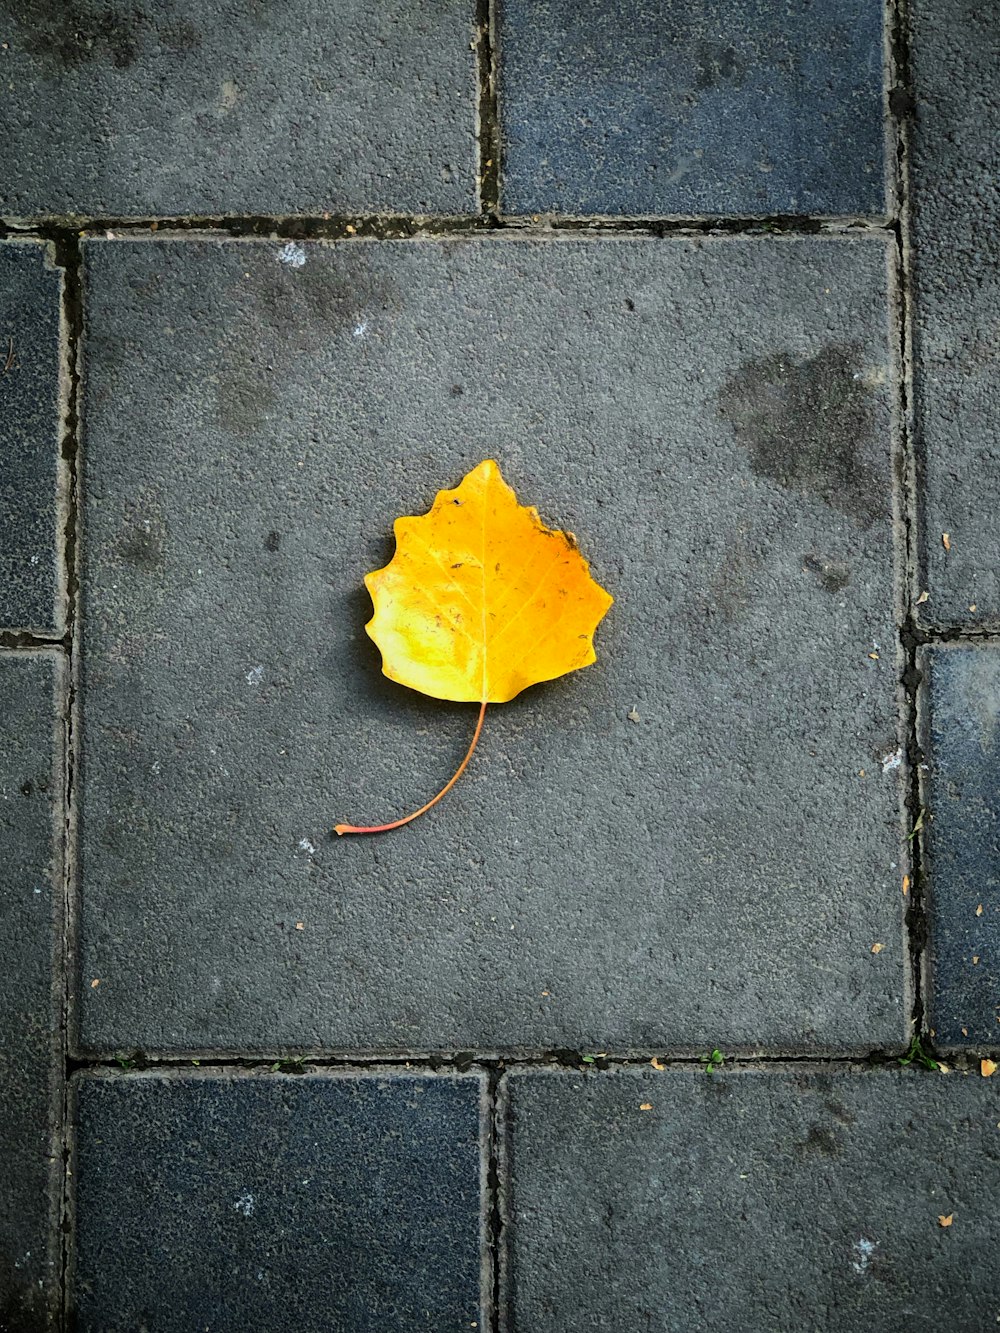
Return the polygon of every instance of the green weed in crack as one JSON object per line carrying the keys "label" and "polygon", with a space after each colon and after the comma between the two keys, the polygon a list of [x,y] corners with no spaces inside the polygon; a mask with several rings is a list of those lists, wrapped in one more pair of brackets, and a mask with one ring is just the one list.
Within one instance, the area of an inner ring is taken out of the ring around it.
{"label": "green weed in crack", "polygon": [[898,1063],[902,1066],[907,1067],[911,1065],[930,1071],[939,1071],[939,1063],[926,1053],[923,1048],[920,1037],[915,1034],[911,1039],[910,1045],[905,1055],[898,1058]]}

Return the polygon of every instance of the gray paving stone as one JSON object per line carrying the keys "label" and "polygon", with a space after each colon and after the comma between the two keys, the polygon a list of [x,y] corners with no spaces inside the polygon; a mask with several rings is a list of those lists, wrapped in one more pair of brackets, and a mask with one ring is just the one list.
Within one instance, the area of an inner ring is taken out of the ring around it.
{"label": "gray paving stone", "polygon": [[[867,1048],[904,1039],[905,963],[901,916],[890,464],[893,389],[883,240],[511,239],[307,244],[292,268],[275,243],[144,240],[87,244],[85,664],[81,1038],[84,1048],[639,1049],[668,1044]],[[576,534],[617,603],[598,633],[598,664],[491,710],[473,768],[435,812],[393,836],[331,840],[333,822],[402,815],[439,788],[467,746],[475,709],[428,700],[386,680],[363,626],[370,613],[362,576],[389,558],[393,517],[426,509],[439,488],[495,455],[524,499]]]}
{"label": "gray paving stone", "polygon": [[56,549],[60,482],[59,461],[62,408],[60,385],[60,342],[61,272],[53,266],[49,246],[33,241],[0,241],[0,627],[46,632],[61,631],[64,611]]}
{"label": "gray paving stone", "polygon": [[52,1327],[60,1268],[56,1230],[61,1162],[56,1142],[59,1125],[61,1051],[58,1031],[62,986],[54,965],[62,915],[57,823],[60,819],[60,764],[56,747],[56,690],[62,666],[54,654],[0,652],[0,956],[4,961],[0,995],[0,1329],[26,1333]]}
{"label": "gray paving stone", "polygon": [[944,646],[925,650],[922,664],[927,678],[923,724],[923,743],[929,766],[926,781],[926,801],[932,816],[925,831],[930,920],[930,1023],[941,1046],[1000,1048],[1000,739],[996,734],[1000,715],[1000,651],[994,646]]}
{"label": "gray paving stone", "polygon": [[[922,466],[923,537],[920,581],[931,597],[920,609],[930,623],[1000,627],[1000,542],[993,499],[1000,487],[1000,367],[997,360],[1000,289],[995,240],[1000,224],[1000,106],[994,93],[1000,70],[1000,32],[994,8],[965,0],[920,0],[912,6],[913,60],[917,112],[913,133],[914,242],[916,277],[915,330],[915,412]],[[949,533],[950,551],[944,548],[942,533]]]}
{"label": "gray paving stone", "polygon": [[728,0],[704,7],[681,0],[501,0],[498,24],[500,122],[503,141],[502,207],[511,212],[649,215],[883,214],[886,210],[882,5],[876,0],[824,0],[823,4],[776,5],[767,0]]}
{"label": "gray paving stone", "polygon": [[510,1333],[568,1333],[596,1329],[670,1331],[765,1329],[772,1333],[835,1329],[847,1333],[929,1333],[990,1328],[999,1314],[993,1259],[1000,1241],[996,1194],[1000,1179],[1000,1088],[980,1078],[882,1070],[829,1073],[772,1066],[769,1071],[703,1072],[534,1073],[510,1076],[508,1282]]}
{"label": "gray paving stone", "polygon": [[150,1074],[81,1076],[77,1086],[75,1327],[82,1333],[125,1333],[142,1327],[185,1333],[207,1325],[221,1333],[269,1333],[285,1327],[304,1333],[485,1328],[482,1306],[485,1083],[479,1076],[332,1074],[236,1076]]}
{"label": "gray paving stone", "polygon": [[386,210],[407,213],[467,213],[476,210],[476,76],[474,0],[380,0],[302,0],[290,5],[269,0],[211,5],[192,0],[0,0],[0,117],[5,127],[0,213],[8,216],[79,215],[289,214]]}

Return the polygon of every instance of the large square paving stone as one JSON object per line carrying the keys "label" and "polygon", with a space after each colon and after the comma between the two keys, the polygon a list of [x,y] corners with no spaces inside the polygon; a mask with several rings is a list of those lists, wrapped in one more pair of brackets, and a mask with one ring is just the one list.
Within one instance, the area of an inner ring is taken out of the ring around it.
{"label": "large square paving stone", "polygon": [[45,634],[62,629],[64,609],[57,541],[61,507],[60,448],[63,408],[60,370],[62,273],[54,264],[50,246],[40,242],[19,240],[0,243],[0,629],[22,629]]}
{"label": "large square paving stone", "polygon": [[1000,647],[981,644],[974,646],[942,646],[925,650],[922,664],[927,677],[922,721],[927,762],[926,800],[931,816],[924,831],[930,930],[929,1015],[936,1039],[941,1045],[987,1049],[1000,1048],[1000,734]]}
{"label": "large square paving stone", "polygon": [[305,1333],[484,1329],[485,1082],[480,1076],[337,1074],[220,1076],[193,1073],[81,1076],[76,1086],[74,1327],[81,1333],[129,1333],[143,1327],[174,1333],[209,1327],[219,1333],[269,1333],[284,1327]]}
{"label": "large square paving stone", "polygon": [[57,1230],[62,1159],[57,1142],[60,1120],[62,978],[58,963],[63,917],[60,840],[63,807],[57,691],[62,688],[62,660],[53,652],[0,653],[0,956],[3,960],[0,1015],[0,1329],[46,1329],[54,1317],[60,1271]]}
{"label": "large square paving stone", "polygon": [[886,210],[883,5],[879,0],[822,0],[816,3],[775,4],[768,0],[717,0],[708,6],[668,0],[498,0],[499,110],[503,146],[501,200],[505,211],[643,215],[883,214]]}
{"label": "large square paving stone", "polygon": [[1000,70],[1000,29],[996,8],[967,0],[915,0],[912,10],[913,69],[917,112],[913,130],[914,249],[916,270],[915,335],[915,412],[921,458],[922,543],[920,581],[931,597],[919,609],[930,623],[1000,629],[1000,539],[994,499],[1000,489],[1000,272],[995,242],[1000,226],[1000,101],[995,94]]}
{"label": "large square paving stone", "polygon": [[475,211],[477,91],[474,0],[296,0],[291,5],[268,0],[212,5],[200,0],[0,0],[0,119],[4,126],[0,215],[18,218],[65,214],[108,217],[389,211],[407,213],[466,213]]}
{"label": "large square paving stone", "polygon": [[[641,1049],[665,1043],[867,1047],[902,1040],[905,1013],[890,464],[895,373],[888,346],[887,250],[883,241],[576,239],[310,243],[291,267],[280,244],[203,240],[87,244],[82,867],[82,1046],[117,1048]],[[476,709],[431,701],[386,680],[363,626],[371,611],[361,578],[389,557],[393,517],[426,509],[438,490],[490,455],[543,515],[576,533],[616,604],[598,633],[598,664],[491,710],[473,768],[439,808],[395,836],[331,840],[332,824],[405,814],[439,787],[466,748]]]}
{"label": "large square paving stone", "polygon": [[774,1067],[709,1075],[699,1071],[516,1074],[506,1080],[508,1108],[505,1293],[510,1304],[505,1333],[574,1333],[578,1330],[640,1329],[655,1333],[758,1329],[779,1333],[837,1329],[839,1333],[932,1333],[989,1328],[999,1315],[994,1257],[1000,1240],[996,1195],[1000,1182],[1000,1087],[979,1077],[882,1070],[831,1072]]}

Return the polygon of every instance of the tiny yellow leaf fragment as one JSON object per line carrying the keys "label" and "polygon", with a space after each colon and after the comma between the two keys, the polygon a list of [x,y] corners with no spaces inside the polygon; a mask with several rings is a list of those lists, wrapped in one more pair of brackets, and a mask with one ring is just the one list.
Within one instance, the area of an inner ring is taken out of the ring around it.
{"label": "tiny yellow leaf fragment", "polygon": [[981,917],[983,915],[984,909],[982,904],[979,904],[976,909],[975,913],[977,917]]}
{"label": "tiny yellow leaf fragment", "polygon": [[954,1214],[953,1213],[946,1215],[939,1215],[938,1220],[940,1227],[947,1228],[952,1225],[954,1218]]}
{"label": "tiny yellow leaf fragment", "polygon": [[950,551],[951,547],[951,540],[949,532],[943,532],[941,538],[943,547],[946,551]]}
{"label": "tiny yellow leaf fragment", "polygon": [[645,1102],[639,1105],[639,1109],[642,1111],[649,1111],[653,1109],[653,1103]]}
{"label": "tiny yellow leaf fragment", "polygon": [[902,893],[904,897],[908,895],[910,887],[911,880],[909,875],[904,875],[902,883]]}
{"label": "tiny yellow leaf fragment", "polygon": [[100,978],[96,978],[91,981],[91,989],[97,989],[101,983]]}
{"label": "tiny yellow leaf fragment", "polygon": [[998,1066],[996,1062],[988,1058],[982,1058],[980,1065],[981,1076],[985,1078],[991,1077],[995,1072]]}
{"label": "tiny yellow leaf fragment", "polygon": [[930,595],[928,591],[924,589],[916,599],[916,605],[922,605],[928,601]]}
{"label": "tiny yellow leaf fragment", "polygon": [[871,953],[877,955],[883,950],[884,946],[882,943],[874,943],[871,947]]}
{"label": "tiny yellow leaf fragment", "polygon": [[658,1071],[662,1071],[666,1069],[666,1064],[656,1057],[652,1057],[650,1061],[651,1066]]}

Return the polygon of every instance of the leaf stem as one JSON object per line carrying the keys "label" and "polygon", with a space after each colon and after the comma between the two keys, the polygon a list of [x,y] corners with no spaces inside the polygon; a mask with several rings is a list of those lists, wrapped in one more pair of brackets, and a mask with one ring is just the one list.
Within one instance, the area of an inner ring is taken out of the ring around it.
{"label": "leaf stem", "polygon": [[385,832],[404,826],[436,805],[452,788],[465,770],[476,748],[482,730],[487,704],[485,699],[481,704],[476,727],[469,747],[457,770],[443,788],[429,801],[411,814],[392,822],[374,826],[357,826],[345,823],[337,824],[334,830],[339,837],[348,834],[365,834]]}

